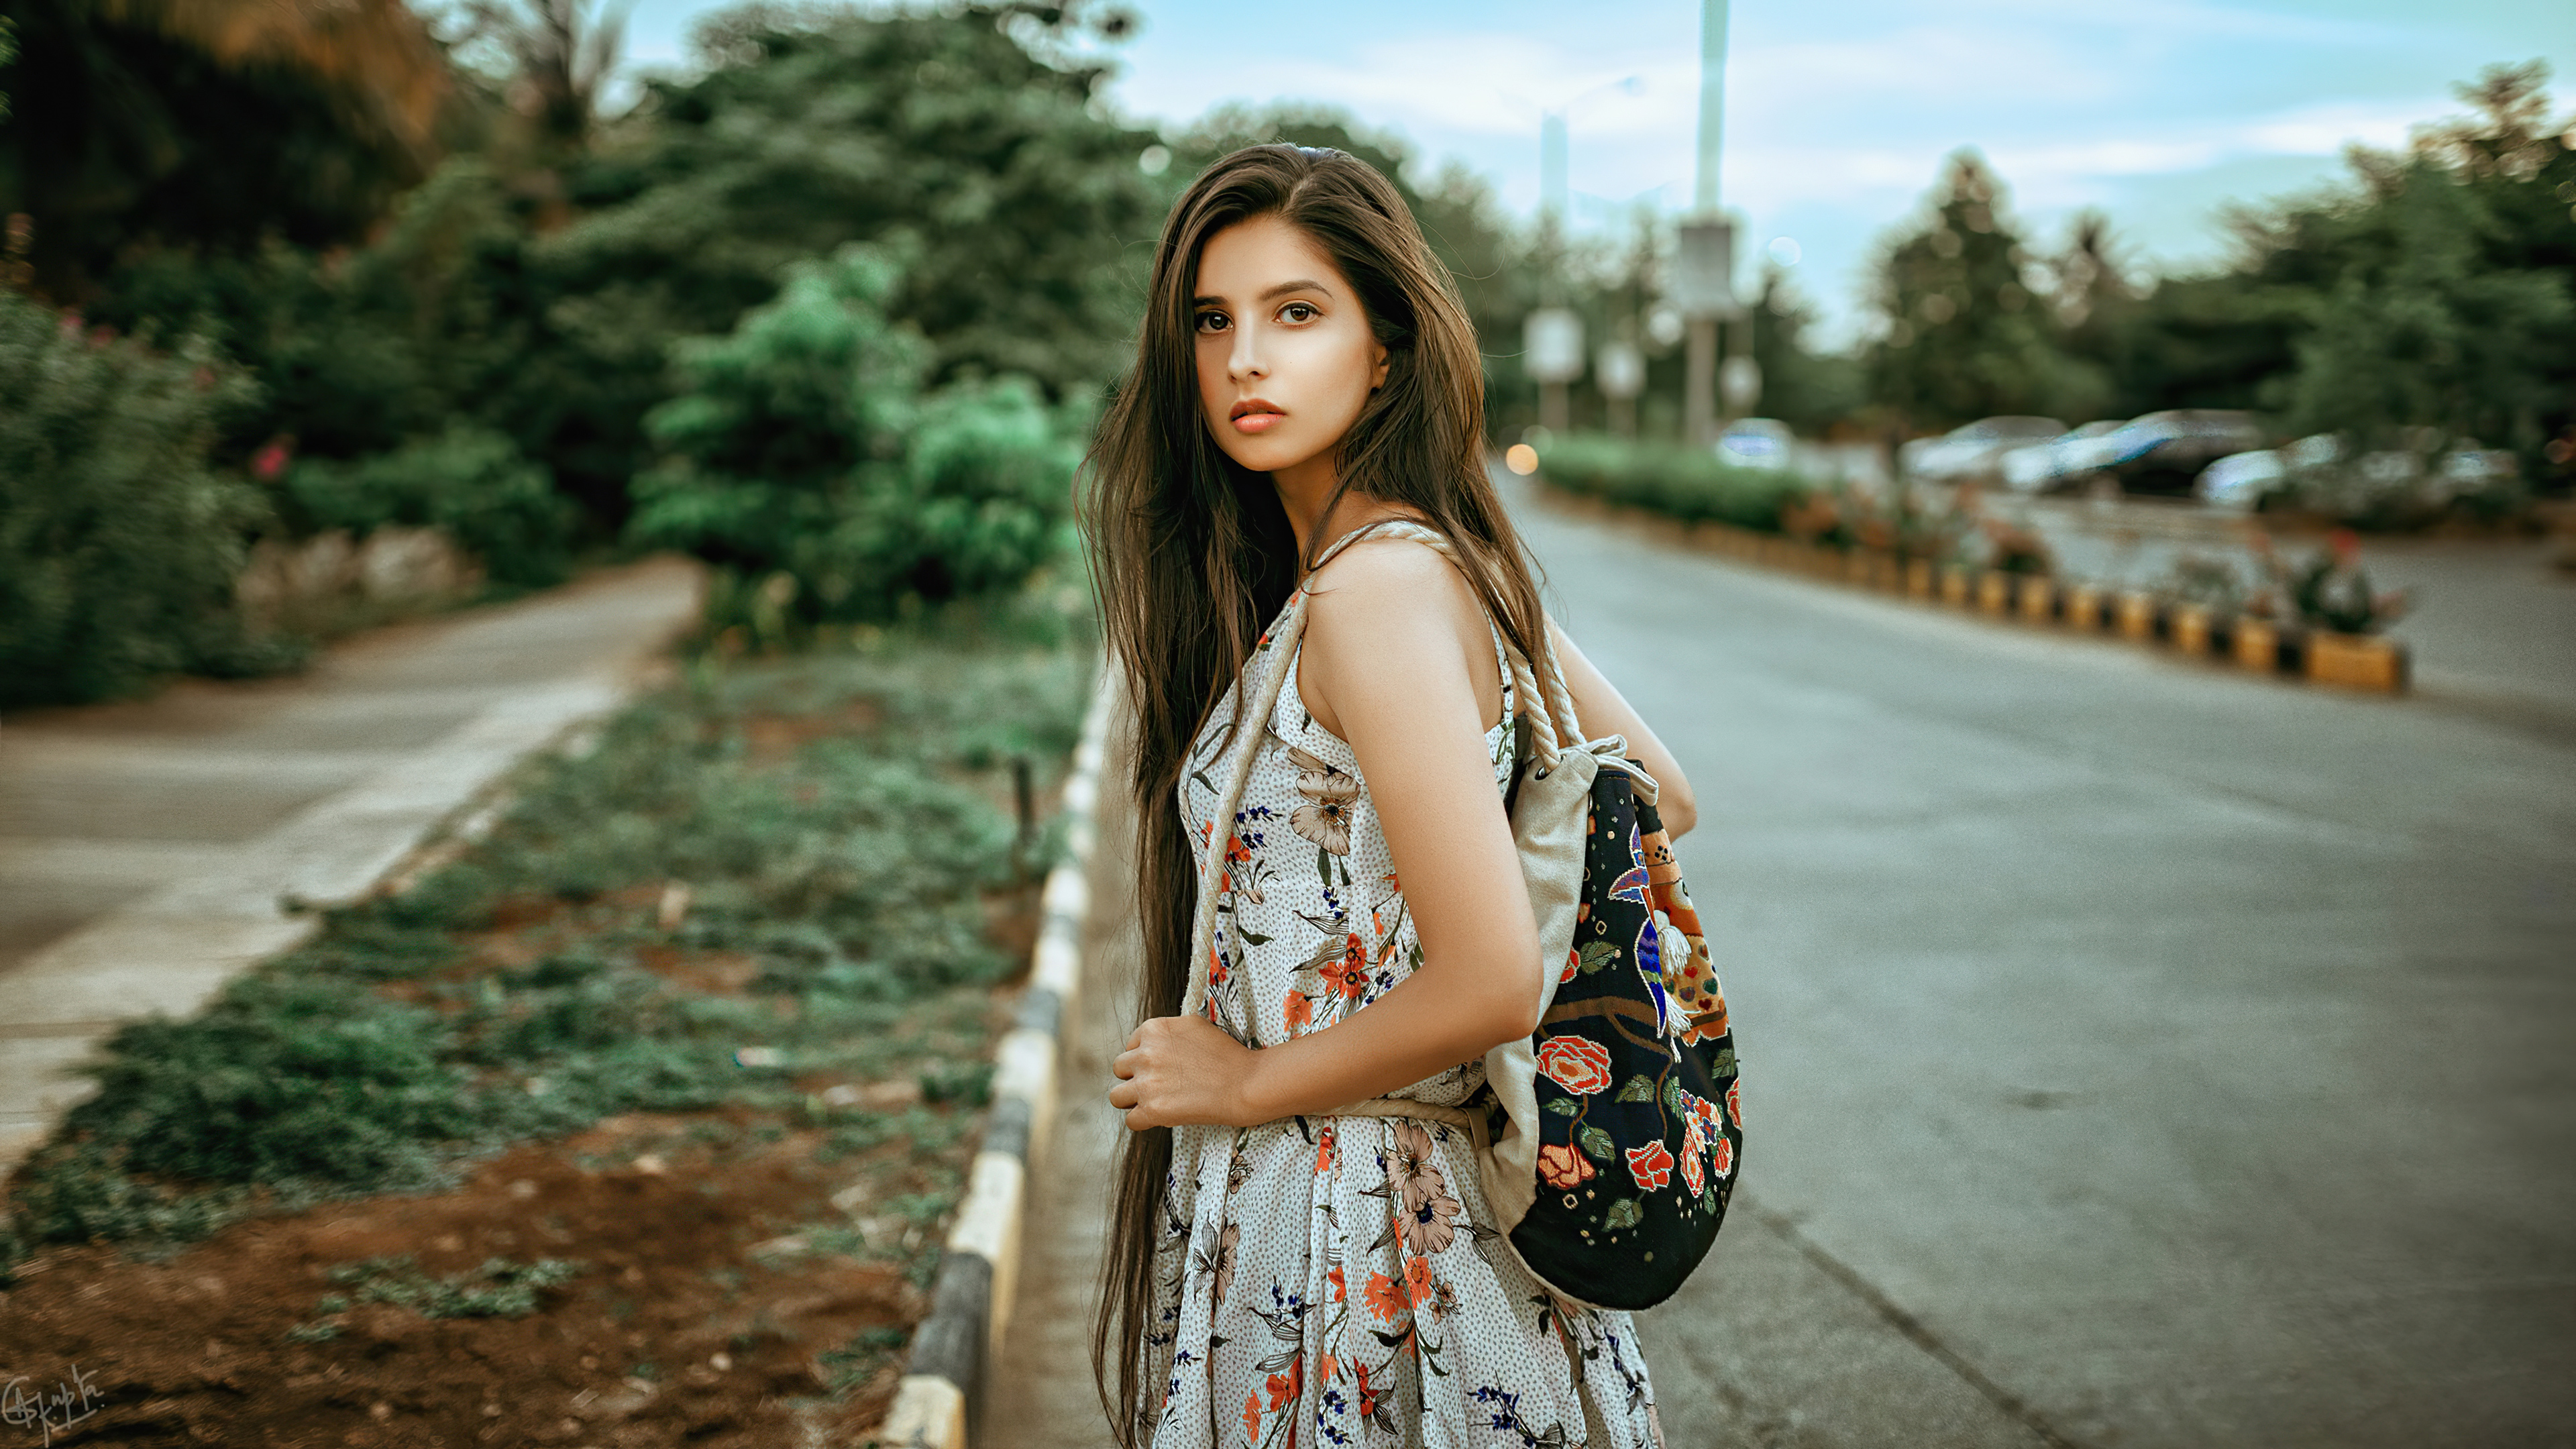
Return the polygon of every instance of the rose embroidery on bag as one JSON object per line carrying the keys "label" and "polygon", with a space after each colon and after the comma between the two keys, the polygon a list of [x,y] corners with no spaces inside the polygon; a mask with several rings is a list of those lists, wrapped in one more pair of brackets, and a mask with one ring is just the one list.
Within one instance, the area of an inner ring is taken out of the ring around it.
{"label": "rose embroidery on bag", "polygon": [[1539,1049],[1536,1058],[1539,1071],[1566,1091],[1576,1095],[1593,1095],[1604,1091],[1611,1083],[1609,1051],[1600,1044],[1579,1036],[1563,1035],[1549,1038]]}
{"label": "rose embroidery on bag", "polygon": [[1557,1189],[1570,1189],[1594,1177],[1595,1170],[1589,1160],[1570,1143],[1558,1144],[1541,1144],[1537,1157],[1537,1171],[1543,1181]]}
{"label": "rose embroidery on bag", "polygon": [[1641,1147],[1628,1149],[1625,1154],[1630,1173],[1640,1189],[1648,1191],[1660,1190],[1669,1184],[1675,1162],[1669,1151],[1659,1139]]}

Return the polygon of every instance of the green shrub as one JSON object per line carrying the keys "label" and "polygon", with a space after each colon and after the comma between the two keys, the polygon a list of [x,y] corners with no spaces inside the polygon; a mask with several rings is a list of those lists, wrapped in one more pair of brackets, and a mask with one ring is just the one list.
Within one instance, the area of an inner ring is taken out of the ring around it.
{"label": "green shrub", "polygon": [[885,618],[909,595],[937,602],[1014,588],[1063,549],[1077,449],[1025,379],[961,383],[924,399],[919,390],[930,353],[916,331],[888,320],[884,306],[903,281],[897,265],[882,251],[851,246],[825,262],[797,264],[774,301],[750,311],[730,336],[684,340],[674,351],[685,391],[650,414],[647,427],[667,457],[634,485],[639,507],[628,534],[637,543],[684,548],[767,583],[740,598],[742,608],[791,609],[806,620]]}
{"label": "green shrub", "polygon": [[67,1117],[69,1131],[116,1155],[129,1172],[214,1183],[421,1181],[429,1174],[427,1142],[466,1135],[473,1123],[457,1071],[436,1059],[431,1013],[384,999],[355,983],[305,976],[254,975],[235,981],[214,1007],[191,1021],[148,1020],[121,1029],[93,1074],[101,1092]]}
{"label": "green shrub", "polygon": [[1704,450],[1659,443],[1636,442],[1602,435],[1570,434],[1552,438],[1540,451],[1542,477],[1556,486],[1608,502],[1644,508],[1687,521],[1714,521],[1763,532],[1781,532],[1783,510],[1816,490],[1798,474],[1731,467]]}
{"label": "green shrub", "polygon": [[257,490],[209,469],[205,454],[222,412],[252,395],[251,385],[199,338],[184,339],[172,354],[83,329],[78,318],[0,288],[0,550],[0,707],[94,699],[132,690],[157,675],[185,669],[228,675],[278,667],[293,654],[247,637],[233,598],[249,535],[265,508]]}
{"label": "green shrub", "polygon": [[361,536],[382,525],[399,524],[437,527],[480,560],[495,583],[537,587],[560,581],[567,572],[574,509],[555,492],[547,469],[524,458],[507,435],[459,421],[437,436],[419,439],[398,450],[350,464],[308,459],[291,467],[284,481],[284,493],[302,531],[342,528]]}

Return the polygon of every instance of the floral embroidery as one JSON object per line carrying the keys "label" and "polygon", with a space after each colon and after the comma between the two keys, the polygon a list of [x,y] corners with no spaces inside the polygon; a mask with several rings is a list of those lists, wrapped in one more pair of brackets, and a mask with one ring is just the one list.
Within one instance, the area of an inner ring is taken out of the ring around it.
{"label": "floral embroidery", "polygon": [[1610,1085],[1610,1058],[1607,1049],[1586,1038],[1570,1035],[1559,1035],[1548,1038],[1537,1051],[1538,1070],[1566,1091],[1580,1095],[1598,1094]]}
{"label": "floral embroidery", "polygon": [[1538,1153],[1538,1171],[1542,1180],[1553,1188],[1570,1189],[1595,1176],[1595,1171],[1589,1159],[1569,1143],[1542,1144]]}
{"label": "floral embroidery", "polygon": [[1628,1149],[1625,1154],[1631,1176],[1641,1189],[1649,1191],[1659,1190],[1668,1185],[1675,1162],[1671,1154],[1661,1141],[1657,1139],[1641,1147]]}

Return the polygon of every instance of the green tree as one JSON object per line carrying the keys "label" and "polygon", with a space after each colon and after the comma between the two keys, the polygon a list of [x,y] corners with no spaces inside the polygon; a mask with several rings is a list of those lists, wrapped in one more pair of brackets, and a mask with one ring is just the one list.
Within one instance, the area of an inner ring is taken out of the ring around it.
{"label": "green tree", "polygon": [[685,390],[653,412],[648,424],[665,460],[638,481],[632,534],[640,543],[687,548],[746,575],[762,577],[807,618],[881,618],[907,594],[938,600],[1011,588],[1062,549],[1077,455],[1024,379],[968,380],[926,397],[919,391],[935,351],[912,325],[889,318],[886,305],[902,290],[902,271],[882,250],[852,246],[829,261],[796,265],[776,299],[748,313],[731,335],[683,341],[676,351]]}
{"label": "green tree", "polygon": [[87,301],[121,255],[141,241],[239,250],[274,235],[312,248],[343,244],[361,235],[399,192],[425,175],[440,150],[438,127],[451,91],[445,57],[399,0],[13,0],[11,19],[22,55],[12,70],[10,117],[0,123],[0,211],[31,215],[36,286],[61,300]]}
{"label": "green tree", "polygon": [[1033,54],[1065,19],[1060,11],[1016,4],[781,28],[759,7],[717,18],[700,33],[708,72],[689,82],[654,82],[640,108],[563,175],[574,222],[529,241],[523,264],[539,297],[514,385],[486,401],[487,419],[520,439],[599,519],[622,522],[628,478],[648,460],[641,418],[670,393],[665,357],[672,338],[720,332],[775,291],[785,266],[852,241],[881,242],[912,257],[886,307],[928,339],[931,382],[1014,372],[1056,396],[1093,394],[1124,366],[1136,306],[1128,259],[1160,221],[1156,194],[1137,161],[1154,136],[1119,125],[1091,102],[1106,70]]}
{"label": "green tree", "polygon": [[2255,407],[2278,412],[2290,427],[2348,432],[2379,446],[2410,430],[2520,450],[2528,477],[2550,474],[2541,444],[2576,423],[2576,337],[2569,279],[2576,274],[2576,121],[2553,125],[2546,117],[2545,66],[2495,66],[2457,92],[2473,112],[2422,130],[2405,154],[2352,150],[2352,183],[2338,190],[2237,209],[2230,218],[2238,243],[2229,265],[2206,274],[2165,279],[2125,311],[2100,344],[2127,411],[2180,406]]}
{"label": "green tree", "polygon": [[1751,354],[1761,370],[1763,390],[1758,410],[1807,432],[1818,431],[1850,414],[1863,402],[1864,380],[1859,365],[1849,357],[1819,353],[1809,348],[1804,335],[1816,320],[1815,309],[1797,291],[1784,268],[1766,264],[1755,297],[1747,304],[1751,331]]}
{"label": "green tree", "polygon": [[1945,179],[1933,195],[1931,220],[1887,243],[1878,270],[1875,301],[1888,329],[1865,357],[1870,396],[1915,429],[1941,428],[1998,413],[2091,417],[2110,394],[2107,376],[2066,351],[2046,301],[2032,291],[2034,255],[2025,248],[2003,213],[2002,187],[1973,151],[1952,156]]}

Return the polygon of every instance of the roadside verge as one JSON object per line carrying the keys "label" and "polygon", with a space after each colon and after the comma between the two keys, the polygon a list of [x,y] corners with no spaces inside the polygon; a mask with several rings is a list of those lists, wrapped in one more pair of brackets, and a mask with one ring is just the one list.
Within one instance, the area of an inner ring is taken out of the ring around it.
{"label": "roadside verge", "polygon": [[997,1045],[991,1114],[934,1282],[932,1311],[916,1331],[909,1360],[886,1421],[870,1442],[893,1449],[966,1449],[977,1440],[990,1369],[1006,1332],[1020,1268],[1031,1170],[1042,1159],[1055,1118],[1057,1065],[1065,1024],[1073,1019],[1081,989],[1081,944],[1090,906],[1088,879],[1105,742],[1116,695],[1112,671],[1103,663],[1060,803],[1065,820],[1065,857],[1053,867],[1044,886],[1030,978],[1011,1029]]}

